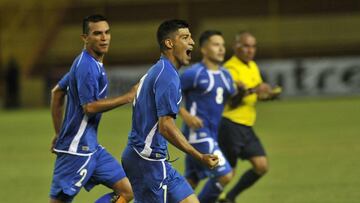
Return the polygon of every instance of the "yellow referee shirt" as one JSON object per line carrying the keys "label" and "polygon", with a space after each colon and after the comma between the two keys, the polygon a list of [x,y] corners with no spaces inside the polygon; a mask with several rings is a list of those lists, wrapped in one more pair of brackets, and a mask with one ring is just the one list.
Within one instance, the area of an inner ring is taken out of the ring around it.
{"label": "yellow referee shirt", "polygon": [[[224,66],[230,73],[234,81],[235,82],[239,81],[243,83],[247,88],[251,88],[255,87],[261,83],[262,83],[262,80],[259,69],[257,65],[254,61],[251,61],[247,64],[244,63],[239,59],[235,56],[232,56],[229,60],[225,62]],[[234,108],[230,108],[229,105],[226,105],[223,113],[223,117],[227,118],[233,122],[248,126],[253,126],[255,122],[256,118],[256,112],[255,105],[257,101],[257,96],[255,93],[244,97],[242,103],[238,107]]]}

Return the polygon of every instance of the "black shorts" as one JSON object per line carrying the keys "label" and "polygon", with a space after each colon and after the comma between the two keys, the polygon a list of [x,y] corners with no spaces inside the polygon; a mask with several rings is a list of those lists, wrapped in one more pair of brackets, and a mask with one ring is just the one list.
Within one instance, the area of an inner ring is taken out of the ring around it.
{"label": "black shorts", "polygon": [[224,155],[229,162],[233,169],[236,165],[238,157],[242,159],[249,159],[256,156],[266,156],[265,150],[261,143],[259,139],[256,135],[252,127],[246,126],[241,124],[235,123],[226,118],[222,118],[220,123],[218,137],[218,143]]}

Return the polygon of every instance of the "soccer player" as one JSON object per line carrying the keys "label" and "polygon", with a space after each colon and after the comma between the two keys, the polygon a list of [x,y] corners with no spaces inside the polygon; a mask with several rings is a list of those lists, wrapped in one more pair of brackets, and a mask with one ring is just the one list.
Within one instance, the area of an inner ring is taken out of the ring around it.
{"label": "soccer player", "polygon": [[255,105],[258,99],[263,100],[267,100],[272,98],[278,96],[279,92],[272,88],[262,80],[258,66],[253,60],[256,52],[256,39],[250,32],[242,32],[236,35],[233,47],[234,55],[224,65],[229,71],[235,83],[243,89],[246,93],[241,102],[232,102],[232,105],[226,105],[223,113],[223,117],[220,123],[219,130],[219,146],[232,167],[235,169],[238,157],[242,159],[249,160],[253,167],[245,172],[240,179],[230,191],[222,197],[220,202],[235,202],[235,198],[243,191],[252,185],[268,171],[268,162],[264,148],[259,139],[256,135],[252,127],[254,125],[256,116]]}
{"label": "soccer player", "polygon": [[[98,184],[102,184],[114,190],[118,196],[117,203],[125,203],[130,201],[133,197],[131,186],[121,166],[97,141],[97,131],[102,112],[107,111],[132,101],[136,92],[136,86],[130,91],[122,96],[111,98],[106,98],[108,83],[106,73],[102,63],[104,55],[107,53],[111,38],[109,25],[106,18],[100,15],[92,15],[83,19],[83,31],[82,38],[86,47],[74,61],[70,70],[52,90],[51,107],[52,117],[56,135],[53,139],[52,144],[52,151],[57,155],[50,194],[50,203],[72,202],[73,199],[83,186],[87,191]],[[67,105],[65,113],[64,120],[62,120],[63,107],[65,94],[67,95]]]}
{"label": "soccer player", "polygon": [[180,107],[180,114],[184,120],[183,128],[183,132],[190,144],[202,153],[215,154],[219,157],[219,165],[213,169],[209,169],[190,156],[186,155],[185,168],[185,176],[192,187],[196,188],[200,180],[210,177],[198,197],[201,203],[211,203],[216,202],[225,185],[232,179],[232,169],[228,162],[224,157],[218,146],[217,139],[218,127],[224,107],[225,101],[231,96],[235,94],[235,90],[232,79],[228,71],[221,67],[225,54],[225,42],[221,32],[214,30],[208,30],[201,34],[199,41],[202,57],[202,61],[193,65],[180,76],[182,92],[185,100],[185,107]]}
{"label": "soccer player", "polygon": [[200,153],[189,144],[182,133],[177,127],[174,121],[179,110],[179,106],[182,97],[178,69],[183,65],[189,64],[194,44],[188,25],[184,20],[167,20],[160,25],[157,31],[157,39],[162,54],[157,63],[152,66],[142,78],[133,103],[133,109],[132,128],[128,138],[128,144],[122,155],[122,161],[124,169],[133,187],[135,202],[148,203],[196,203],[199,202],[191,187],[187,182],[171,165],[166,159],[168,154],[167,147],[167,141],[204,164],[211,168],[215,167],[218,163],[218,159],[216,155]]}

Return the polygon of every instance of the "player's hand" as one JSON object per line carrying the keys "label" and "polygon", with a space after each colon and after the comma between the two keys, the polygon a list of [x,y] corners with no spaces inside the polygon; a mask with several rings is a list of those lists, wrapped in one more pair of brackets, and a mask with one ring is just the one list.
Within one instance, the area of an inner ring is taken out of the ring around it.
{"label": "player's hand", "polygon": [[198,129],[203,127],[203,122],[200,118],[196,116],[188,115],[188,117],[187,115],[185,119],[184,117],[184,122],[186,123],[188,127],[194,130]]}
{"label": "player's hand", "polygon": [[57,140],[58,136],[56,134],[52,139],[51,143],[50,152],[55,154],[56,152],[54,150],[55,144]]}
{"label": "player's hand", "polygon": [[219,159],[217,155],[211,154],[203,154],[202,159],[202,163],[209,167],[211,169],[215,168],[218,164],[219,163]]}

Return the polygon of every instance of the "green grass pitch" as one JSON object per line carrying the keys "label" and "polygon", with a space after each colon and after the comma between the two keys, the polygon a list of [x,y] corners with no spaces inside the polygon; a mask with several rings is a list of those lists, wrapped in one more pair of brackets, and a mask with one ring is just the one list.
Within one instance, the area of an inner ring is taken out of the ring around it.
{"label": "green grass pitch", "polygon": [[[360,97],[340,98],[293,99],[258,104],[258,120],[255,128],[267,151],[270,163],[270,170],[268,174],[236,200],[245,203],[356,203],[360,201]],[[38,110],[0,111],[0,203],[15,203],[22,202],[37,203],[48,202],[48,195],[55,156],[49,153],[49,145],[53,133],[49,110],[45,109]],[[127,141],[127,136],[131,123],[131,110],[128,106],[104,114],[99,130],[99,137],[100,143],[119,159],[123,148]],[[74,203],[89,203],[110,190],[100,185],[88,193],[83,189],[75,199]],[[179,157],[181,158],[173,164],[182,174],[183,170],[183,155],[180,151],[170,147],[172,158]],[[242,172],[251,166],[246,162],[239,162],[236,180]]]}

